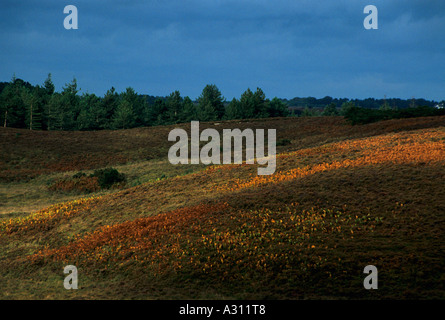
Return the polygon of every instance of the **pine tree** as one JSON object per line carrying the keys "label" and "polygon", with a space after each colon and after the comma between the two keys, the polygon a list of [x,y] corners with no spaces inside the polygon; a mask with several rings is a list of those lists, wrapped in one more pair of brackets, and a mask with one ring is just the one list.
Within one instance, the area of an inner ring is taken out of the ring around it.
{"label": "pine tree", "polygon": [[198,99],[198,105],[201,115],[206,109],[206,113],[213,109],[215,113],[215,117],[212,116],[212,118],[217,119],[221,119],[225,113],[224,100],[217,86],[212,84],[213,85],[208,85],[203,89],[202,93]]}
{"label": "pine tree", "polygon": [[47,77],[47,78],[44,83],[44,87],[46,91],[46,94],[50,96],[55,92],[55,87],[52,81],[52,76],[50,72]]}
{"label": "pine tree", "polygon": [[217,115],[217,113],[213,105],[210,102],[203,106],[200,106],[198,113],[198,117],[200,121],[213,121],[218,120]]}
{"label": "pine tree", "polygon": [[113,122],[115,130],[116,129],[127,129],[133,127],[135,122],[135,116],[131,103],[126,100],[122,100],[118,105],[118,106],[113,117]]}
{"label": "pine tree", "polygon": [[87,94],[89,93],[81,95],[79,106],[80,111],[78,116],[76,120],[76,126],[78,130],[96,130],[101,128],[97,125],[98,119],[102,116],[98,113],[102,110],[99,108],[100,100],[95,94]]}
{"label": "pine tree", "polygon": [[227,107],[226,110],[224,117],[225,120],[240,119],[242,118],[243,113],[242,113],[240,101],[235,98],[234,97]]}
{"label": "pine tree", "polygon": [[148,107],[147,109],[146,116],[146,123],[151,126],[161,125],[166,124],[168,119],[166,118],[167,114],[167,107],[166,103],[163,99],[159,98],[157,99],[156,99],[153,105]]}
{"label": "pine tree", "polygon": [[174,91],[168,96],[166,101],[167,113],[166,117],[167,119],[167,123],[170,124],[174,124],[179,122],[181,113],[182,111],[182,99],[179,91]]}
{"label": "pine tree", "polygon": [[112,128],[113,124],[113,116],[116,110],[119,103],[119,96],[116,91],[114,87],[107,91],[101,102],[99,108],[103,109],[97,113],[101,115],[101,117],[97,119],[98,124],[101,129],[108,129]]}
{"label": "pine tree", "polygon": [[69,83],[64,85],[61,95],[61,104],[58,112],[60,113],[58,116],[60,120],[59,126],[61,130],[71,130],[75,129],[76,125],[75,121],[80,113],[79,106],[79,96],[77,95],[78,91],[76,78],[72,78],[74,79]]}
{"label": "pine tree", "polygon": [[264,92],[259,88],[258,87],[253,96],[254,104],[254,117],[257,118],[265,118],[269,116],[268,111],[267,113],[268,101],[267,102]]}
{"label": "pine tree", "polygon": [[194,120],[198,120],[198,116],[197,109],[195,105],[191,99],[188,96],[183,99],[182,107],[182,111],[180,115],[180,121],[183,122],[189,122]]}
{"label": "pine tree", "polygon": [[285,117],[289,115],[289,110],[287,105],[278,98],[274,97],[268,104],[268,113],[270,117]]}
{"label": "pine tree", "polygon": [[4,88],[0,96],[0,99],[2,107],[2,114],[3,126],[5,127],[26,128],[27,126],[25,121],[26,107],[25,103],[23,100],[23,92],[28,89],[24,85],[23,80],[15,78],[15,75],[10,83]]}
{"label": "pine tree", "polygon": [[26,108],[26,113],[25,118],[27,125],[28,130],[40,130],[42,127],[41,107],[42,103],[39,94],[39,87],[37,86],[32,90],[24,89],[22,92],[22,99],[25,104]]}
{"label": "pine tree", "polygon": [[120,99],[128,101],[132,106],[135,118],[134,126],[141,126],[146,125],[146,121],[144,115],[145,109],[146,111],[147,104],[146,100],[136,93],[134,89],[132,87],[128,87],[124,93],[123,91],[120,95]]}
{"label": "pine tree", "polygon": [[255,98],[253,92],[252,92],[249,87],[241,96],[240,101],[241,117],[244,119],[250,119],[255,117]]}
{"label": "pine tree", "polygon": [[63,116],[62,99],[62,95],[59,93],[54,93],[51,97],[48,103],[47,108],[47,129],[51,131],[52,130],[62,130],[63,128]]}

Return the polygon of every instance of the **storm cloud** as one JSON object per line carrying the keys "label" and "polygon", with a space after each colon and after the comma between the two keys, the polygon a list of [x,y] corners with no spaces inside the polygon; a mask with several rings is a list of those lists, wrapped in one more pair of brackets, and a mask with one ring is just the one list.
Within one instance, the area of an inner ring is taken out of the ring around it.
{"label": "storm cloud", "polygon": [[[177,89],[184,96],[197,97],[206,84],[216,84],[228,100],[239,96],[248,88],[261,87],[268,97],[292,98],[298,96],[365,98],[374,97],[424,98],[438,100],[445,99],[445,1],[370,1],[344,0],[339,1],[251,0],[230,0],[72,1],[64,3],[59,1],[8,1],[2,1],[0,12],[0,60],[0,81],[9,81],[13,75],[35,84],[42,84],[50,71],[58,90],[75,76],[82,91],[101,95],[112,86],[121,91],[130,86],[140,93],[155,95],[166,95]],[[363,8],[369,4],[376,5],[379,13],[379,30],[365,30]],[[79,17],[79,30],[65,30],[63,8],[70,4],[77,6]]]}

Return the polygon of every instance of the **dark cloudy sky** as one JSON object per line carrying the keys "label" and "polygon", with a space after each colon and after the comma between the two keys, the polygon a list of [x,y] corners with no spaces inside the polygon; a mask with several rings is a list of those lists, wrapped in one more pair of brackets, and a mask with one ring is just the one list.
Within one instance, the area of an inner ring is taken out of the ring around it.
{"label": "dark cloudy sky", "polygon": [[[119,92],[130,86],[140,93],[155,95],[167,95],[177,89],[184,96],[197,98],[206,84],[216,84],[228,100],[239,96],[248,88],[261,87],[268,97],[292,98],[298,96],[363,98],[376,97],[424,98],[438,100],[445,99],[445,1],[441,0],[256,0],[194,0],[96,1],[0,0],[0,81],[9,81],[13,74],[34,84],[42,84],[50,71],[58,91],[75,76],[82,91],[102,95],[113,85]],[[369,4],[375,5],[379,12],[379,30],[365,30],[363,8]],[[77,6],[79,17],[79,30],[65,30],[63,8],[70,4]]]}

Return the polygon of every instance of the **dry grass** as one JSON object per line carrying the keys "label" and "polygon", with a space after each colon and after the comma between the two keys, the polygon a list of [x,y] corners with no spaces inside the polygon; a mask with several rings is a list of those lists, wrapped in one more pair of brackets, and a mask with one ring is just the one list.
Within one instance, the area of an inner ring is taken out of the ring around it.
{"label": "dry grass", "polygon": [[[345,125],[340,118],[328,118],[326,127],[314,128],[320,119],[278,119],[265,122],[237,123],[233,125],[250,127],[281,124],[281,132],[295,135],[290,145],[282,147],[276,174],[258,178],[255,166],[239,165],[217,166],[187,174],[176,167],[170,171],[165,160],[121,165],[120,169],[136,179],[139,174],[152,168],[158,175],[161,168],[170,176],[163,180],[149,173],[133,187],[89,199],[84,198],[50,207],[30,215],[10,216],[0,220],[0,257],[2,298],[108,298],[153,299],[216,298],[254,299],[323,298],[398,299],[417,298],[428,299],[445,297],[442,259],[445,229],[445,125],[443,117],[388,121],[377,124],[353,127]],[[66,263],[78,265],[82,288],[73,294],[63,289],[63,267]],[[363,267],[370,263],[379,268],[379,291],[363,290]]]}
{"label": "dry grass", "polygon": [[[190,130],[190,124],[182,124],[175,126],[166,126],[113,131],[73,132],[63,132],[31,131],[23,129],[0,128],[0,181],[28,181],[41,175],[45,175],[61,172],[87,170],[138,162],[154,159],[165,159],[169,148],[167,141],[169,131],[176,126]],[[290,139],[292,144],[278,148],[279,152],[292,151],[322,145],[326,143],[355,138],[372,136],[390,132],[405,131],[435,127],[445,122],[445,116],[420,118],[384,121],[362,126],[353,126],[347,125],[342,117],[290,118],[279,118],[263,120],[241,121],[227,121],[216,124],[210,123],[200,123],[201,130],[212,126],[217,130],[237,128],[243,129],[248,128],[277,128],[277,139]]]}

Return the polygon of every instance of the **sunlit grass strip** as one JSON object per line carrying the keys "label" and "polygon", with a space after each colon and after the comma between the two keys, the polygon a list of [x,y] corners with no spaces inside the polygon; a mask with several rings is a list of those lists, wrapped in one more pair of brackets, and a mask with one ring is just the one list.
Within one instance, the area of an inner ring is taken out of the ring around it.
{"label": "sunlit grass strip", "polygon": [[198,229],[199,225],[195,221],[208,214],[226,208],[227,204],[222,204],[215,205],[201,205],[179,209],[167,213],[161,214],[151,217],[140,218],[112,226],[107,225],[93,232],[82,237],[75,237],[71,244],[57,249],[40,251],[30,259],[35,260],[40,257],[48,257],[52,256],[55,260],[71,261],[80,258],[86,261],[99,261],[107,259],[120,260],[127,258],[127,254],[131,255],[135,251],[150,252],[151,257],[163,259],[164,255],[173,252],[177,241],[166,242],[164,247],[160,245],[165,237],[181,238],[179,231],[186,225]]}
{"label": "sunlit grass strip", "polygon": [[445,143],[445,127],[440,127],[440,128],[416,130],[412,132],[392,133],[376,136],[331,143],[317,147],[279,154],[277,157],[282,159],[290,157],[320,154],[325,154],[353,152],[357,152],[364,151],[369,152],[386,147],[401,145],[408,145],[413,143],[432,142],[430,141]]}
{"label": "sunlit grass strip", "polygon": [[54,205],[31,214],[25,217],[12,218],[5,221],[0,221],[0,236],[17,232],[21,232],[33,229],[45,230],[49,228],[49,222],[53,220],[69,217],[81,212],[89,210],[95,200],[101,198],[96,196],[96,197],[83,198],[72,201]]}
{"label": "sunlit grass strip", "polygon": [[[265,184],[282,182],[304,177],[321,172],[345,168],[353,168],[371,165],[391,164],[429,164],[445,162],[445,143],[441,141],[445,138],[445,133],[429,132],[425,133],[410,135],[407,143],[400,144],[398,140],[394,141],[397,135],[392,135],[377,137],[370,139],[351,142],[349,141],[331,145],[330,148],[325,148],[325,151],[354,150],[361,153],[354,159],[348,159],[322,163],[288,170],[277,171],[274,175],[264,176],[257,175],[250,179],[244,181],[240,179],[232,181],[224,185],[215,187],[219,191],[233,191],[245,188],[254,187]],[[284,157],[298,157],[303,155],[301,151],[296,152],[284,155]]]}

